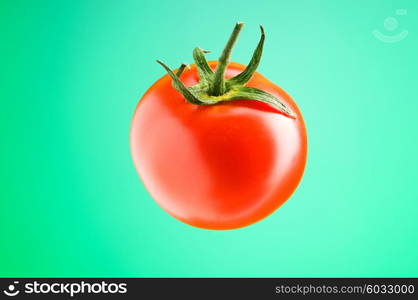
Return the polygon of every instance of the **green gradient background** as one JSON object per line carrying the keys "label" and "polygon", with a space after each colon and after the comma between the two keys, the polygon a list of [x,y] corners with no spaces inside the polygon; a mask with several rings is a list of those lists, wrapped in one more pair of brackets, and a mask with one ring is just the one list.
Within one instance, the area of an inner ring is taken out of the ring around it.
{"label": "green gradient background", "polygon": [[[0,5],[1,41],[0,178],[0,276],[145,276],[149,277],[206,276],[279,277],[328,276],[418,276],[418,189],[417,185],[418,151],[418,84],[417,1],[338,1],[154,1],[2,1]],[[158,57],[174,68],[184,61],[191,62],[191,50],[197,45],[215,52],[208,57],[215,60],[236,21],[246,21],[246,25],[233,55],[235,61],[247,63],[259,37],[258,23],[265,25],[267,36],[265,53],[259,71],[289,92],[300,106],[306,120],[309,137],[309,159],[305,175],[299,189],[285,205],[270,217],[252,226],[238,230],[218,232],[193,228],[176,221],[160,209],[147,193],[138,178],[130,158],[128,135],[131,117],[139,98],[164,71],[154,62]],[[409,36],[399,43],[387,44],[374,38],[370,32],[376,28],[385,33],[382,22],[387,16],[394,16],[397,8],[407,8],[408,16],[397,16],[401,29],[409,29]]]}

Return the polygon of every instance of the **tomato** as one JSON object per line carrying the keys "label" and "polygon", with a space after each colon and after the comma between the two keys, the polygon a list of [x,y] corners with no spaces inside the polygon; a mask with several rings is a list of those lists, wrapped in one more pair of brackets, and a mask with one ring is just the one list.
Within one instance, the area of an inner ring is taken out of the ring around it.
{"label": "tomato", "polygon": [[[249,100],[238,100],[221,102],[211,105],[198,105],[187,102],[184,96],[173,87],[171,77],[167,74],[153,84],[144,95],[136,108],[132,122],[130,136],[133,161],[141,179],[153,199],[168,213],[179,220],[190,225],[207,229],[233,229],[246,226],[265,218],[283,204],[293,193],[302,177],[307,157],[307,137],[303,118],[296,104],[286,92],[256,71],[245,85],[265,91],[279,99],[293,112],[292,116],[287,115],[266,103]],[[197,65],[191,65],[190,70],[184,70],[180,77],[182,83],[187,87],[198,84],[199,77]],[[229,63],[224,72],[225,78],[232,78],[245,70],[246,66],[236,63]],[[211,70],[216,70],[218,62],[212,61],[208,63]]]}

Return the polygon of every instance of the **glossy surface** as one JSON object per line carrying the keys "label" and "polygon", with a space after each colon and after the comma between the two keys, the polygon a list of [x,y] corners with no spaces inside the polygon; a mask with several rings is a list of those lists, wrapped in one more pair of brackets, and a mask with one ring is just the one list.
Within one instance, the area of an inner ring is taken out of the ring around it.
{"label": "glossy surface", "polygon": [[[299,110],[294,102],[285,92],[258,73],[246,85],[264,90],[278,97],[291,107],[296,114],[296,119],[289,118],[263,103],[252,101],[235,101],[209,106],[198,106],[187,103],[180,94],[171,85],[171,80],[167,75],[158,80],[143,96],[134,114],[131,130],[131,150],[134,163],[142,181],[154,200],[168,213],[178,219],[193,226],[210,229],[231,229],[246,226],[262,219],[270,214],[289,198],[297,186],[302,176],[306,162],[307,146],[306,130]],[[181,79],[187,86],[195,84],[199,78],[193,66],[182,74]],[[243,70],[244,66],[232,62],[225,73],[227,78],[234,76]],[[213,69],[217,62],[209,62]]]}

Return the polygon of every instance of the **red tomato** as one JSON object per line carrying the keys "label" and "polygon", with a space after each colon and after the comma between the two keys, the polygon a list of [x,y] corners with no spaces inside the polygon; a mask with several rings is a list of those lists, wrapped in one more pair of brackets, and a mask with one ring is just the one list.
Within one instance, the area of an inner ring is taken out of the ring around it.
{"label": "red tomato", "polygon": [[[158,80],[145,94],[137,107],[133,118],[130,137],[133,160],[140,177],[153,199],[169,214],[187,224],[205,229],[231,229],[243,227],[263,219],[283,204],[295,190],[303,174],[307,153],[307,138],[303,118],[296,104],[286,92],[258,73],[254,74],[246,86],[257,88],[267,92],[280,99],[293,110],[295,117],[291,118],[265,103],[247,100],[240,100],[218,103],[214,105],[196,105],[188,103],[180,93],[172,87],[172,80],[167,74]],[[185,70],[180,79],[187,86],[195,85],[199,79],[196,66],[192,65],[190,70]],[[245,66],[235,63],[229,63],[225,73],[225,78],[231,78],[244,70]],[[216,68],[217,62],[209,62],[211,69]]]}

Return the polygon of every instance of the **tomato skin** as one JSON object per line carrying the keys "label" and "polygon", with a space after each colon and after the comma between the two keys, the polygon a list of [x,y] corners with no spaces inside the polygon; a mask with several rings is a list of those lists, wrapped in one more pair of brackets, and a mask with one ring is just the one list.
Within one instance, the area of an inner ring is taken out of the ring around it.
{"label": "tomato skin", "polygon": [[[287,93],[257,72],[246,85],[264,90],[283,100],[297,114],[295,119],[285,116],[275,109],[261,102],[248,100],[239,100],[210,105],[194,105],[186,102],[182,95],[171,86],[171,80],[167,74],[149,88],[137,106],[131,125],[131,152],[135,166],[146,188],[154,200],[168,213],[183,222],[196,227],[219,230],[240,228],[259,221],[273,212],[291,196],[302,177],[306,161],[307,151],[307,137],[303,118],[297,106]],[[182,81],[187,87],[198,83],[197,68],[193,64],[190,70],[186,70],[181,76]],[[226,79],[232,77],[245,70],[245,66],[235,63],[230,63],[225,74]],[[213,70],[216,66],[216,62],[208,62]]]}

